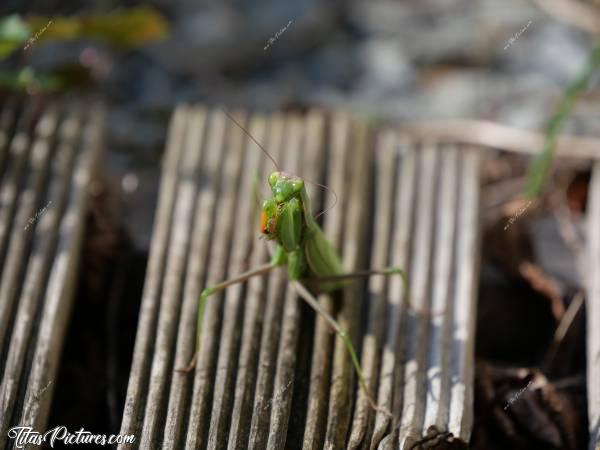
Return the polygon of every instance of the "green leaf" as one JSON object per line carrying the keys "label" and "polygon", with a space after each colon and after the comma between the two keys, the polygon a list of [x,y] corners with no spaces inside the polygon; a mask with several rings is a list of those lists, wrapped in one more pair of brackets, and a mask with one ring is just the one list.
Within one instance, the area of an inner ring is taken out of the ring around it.
{"label": "green leaf", "polygon": [[36,40],[42,41],[57,40],[70,40],[83,38],[100,40],[117,47],[132,49],[154,41],[164,39],[169,31],[168,22],[155,10],[149,7],[137,7],[128,9],[116,10],[109,13],[92,13],[69,17],[52,17],[32,16],[28,20],[32,30],[36,30],[35,34]]}
{"label": "green leaf", "polygon": [[26,67],[22,69],[14,71],[8,71],[0,70],[0,88],[6,88],[10,90],[19,92],[26,91],[30,92],[34,91],[39,92],[52,92],[62,88],[62,81],[57,76],[36,73],[31,67]]}
{"label": "green leaf", "polygon": [[550,120],[547,126],[544,145],[541,154],[537,156],[530,166],[526,188],[526,195],[530,198],[534,198],[540,195],[551,167],[556,145],[559,135],[577,100],[580,95],[587,87],[593,74],[600,66],[600,40],[593,51],[585,67],[575,80],[568,87],[556,111]]}
{"label": "green leaf", "polygon": [[30,37],[30,27],[17,15],[12,15],[0,19],[0,60],[1,60],[23,45],[22,44]]}

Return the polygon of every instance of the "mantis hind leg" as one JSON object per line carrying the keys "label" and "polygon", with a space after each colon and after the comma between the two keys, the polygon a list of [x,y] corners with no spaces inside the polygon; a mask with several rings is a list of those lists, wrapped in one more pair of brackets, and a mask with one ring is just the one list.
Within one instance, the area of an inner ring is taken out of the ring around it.
{"label": "mantis hind leg", "polygon": [[[298,281],[291,282],[302,297],[317,313],[321,314],[342,340],[350,357],[361,386],[370,405],[373,410],[381,412],[392,418],[391,412],[385,408],[378,406],[369,389],[354,346],[350,337],[340,326],[334,318],[326,311],[321,306],[312,294]],[[307,281],[319,283],[320,282],[328,283],[356,278],[364,278],[376,275],[390,276],[391,275],[400,275],[403,282],[403,300],[409,308],[413,309],[408,298],[409,287],[407,274],[399,268],[395,267],[390,267],[382,269],[354,272],[321,277],[312,277],[307,279]]]}
{"label": "mantis hind leg", "polygon": [[197,324],[196,343],[196,350],[189,364],[185,368],[176,369],[177,372],[185,373],[189,373],[195,368],[197,357],[199,353],[202,331],[202,324],[207,297],[219,292],[232,285],[246,281],[254,276],[263,275],[279,265],[281,265],[273,261],[257,268],[243,273],[229,280],[224,281],[213,286],[203,290],[200,297],[198,308]]}
{"label": "mantis hind leg", "polygon": [[340,326],[336,320],[321,306],[317,300],[303,284],[298,281],[291,281],[292,285],[298,293],[317,313],[321,314],[333,329],[343,342],[350,356],[353,365],[358,377],[360,386],[363,390],[370,405],[374,410],[382,412],[390,417],[393,415],[385,408],[379,407],[370,392],[354,346],[350,337]]}

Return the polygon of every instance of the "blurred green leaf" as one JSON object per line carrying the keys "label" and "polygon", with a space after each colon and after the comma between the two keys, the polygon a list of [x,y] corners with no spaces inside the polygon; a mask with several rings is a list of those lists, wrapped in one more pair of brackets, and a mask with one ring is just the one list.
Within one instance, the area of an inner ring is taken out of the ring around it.
{"label": "blurred green leaf", "polygon": [[550,120],[547,126],[544,146],[541,154],[537,156],[530,166],[528,173],[526,189],[526,195],[530,198],[534,198],[538,196],[542,190],[551,167],[556,145],[559,135],[579,96],[587,87],[593,74],[600,66],[600,40],[593,50],[587,64],[575,80],[568,87],[556,111]]}
{"label": "blurred green leaf", "polygon": [[163,39],[168,35],[169,25],[162,15],[150,7],[138,7],[124,10],[116,10],[109,13],[92,13],[69,17],[51,17],[33,16],[28,19],[31,28],[36,31],[35,37],[41,41],[58,40],[68,40],[82,38],[95,39],[106,42],[111,45],[127,49],[132,49],[154,41]]}
{"label": "blurred green leaf", "polygon": [[22,20],[18,15],[12,15],[0,19],[0,60],[4,59],[7,56],[22,45],[30,36],[30,29],[27,23]]}
{"label": "blurred green leaf", "polygon": [[14,71],[0,71],[0,88],[6,88],[14,91],[43,92],[50,92],[58,90],[62,87],[62,82],[57,76],[36,73],[31,67],[26,67],[22,69]]}

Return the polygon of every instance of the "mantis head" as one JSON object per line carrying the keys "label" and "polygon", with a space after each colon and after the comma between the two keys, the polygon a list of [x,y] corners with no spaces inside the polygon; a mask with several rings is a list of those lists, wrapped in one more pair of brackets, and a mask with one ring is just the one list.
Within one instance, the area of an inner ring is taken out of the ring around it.
{"label": "mantis head", "polygon": [[276,239],[285,249],[292,249],[299,245],[301,235],[303,214],[302,199],[301,195],[304,188],[304,181],[300,178],[288,175],[281,172],[274,172],[269,176],[268,181],[272,191],[272,197],[266,199],[263,204],[261,226],[261,231],[270,239]]}
{"label": "mantis head", "polygon": [[294,197],[300,197],[300,194],[304,186],[304,181],[300,178],[288,175],[281,172],[274,172],[269,176],[268,181],[273,193],[273,197],[278,204],[283,203]]}

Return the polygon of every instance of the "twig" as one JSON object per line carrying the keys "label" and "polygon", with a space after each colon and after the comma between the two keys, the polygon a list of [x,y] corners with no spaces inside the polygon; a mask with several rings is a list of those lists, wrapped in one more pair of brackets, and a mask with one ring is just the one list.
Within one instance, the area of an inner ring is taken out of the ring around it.
{"label": "twig", "polygon": [[[462,119],[460,120],[442,120],[417,122],[400,127],[401,132],[419,139],[429,139],[481,146],[512,151],[525,154],[537,154],[544,141],[544,133],[519,129],[488,121]],[[598,148],[600,148],[600,139],[588,137],[561,135],[556,142],[556,154],[563,156],[570,156],[590,159],[598,157]]]}
{"label": "twig", "polygon": [[548,350],[542,367],[543,372],[547,373],[552,364],[560,346],[572,324],[583,303],[584,297],[583,291],[579,290],[563,315],[559,324],[555,331],[553,341]]}

